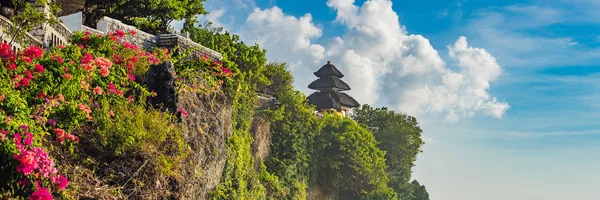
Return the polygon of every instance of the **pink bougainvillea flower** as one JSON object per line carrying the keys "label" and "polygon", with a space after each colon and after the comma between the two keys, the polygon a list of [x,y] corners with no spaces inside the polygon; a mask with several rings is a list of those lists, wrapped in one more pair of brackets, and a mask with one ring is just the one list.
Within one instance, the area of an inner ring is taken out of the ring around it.
{"label": "pink bougainvillea flower", "polygon": [[59,189],[59,190],[63,190],[67,187],[68,183],[69,182],[67,178],[61,175],[58,175],[54,180],[54,181],[57,185]]}
{"label": "pink bougainvillea flower", "polygon": [[31,79],[25,78],[24,78],[20,80],[19,85],[27,86],[31,85],[30,84],[29,80]]}
{"label": "pink bougainvillea flower", "polygon": [[100,74],[102,77],[106,77],[108,76],[110,72],[108,68],[100,68]]}
{"label": "pink bougainvillea flower", "polygon": [[0,102],[5,100],[5,94],[2,94],[0,97]]}
{"label": "pink bougainvillea flower", "polygon": [[84,70],[89,71],[93,70],[94,69],[94,65],[93,65],[90,63],[85,63],[87,64],[82,64],[81,66]]}
{"label": "pink bougainvillea flower", "polygon": [[10,58],[14,58],[14,52],[11,48],[7,43],[3,43],[1,44],[0,45],[0,58],[2,58],[4,60],[10,60]]}
{"label": "pink bougainvillea flower", "polygon": [[39,181],[36,181],[36,190],[29,198],[29,200],[52,200],[53,198],[51,194],[47,188],[42,188],[39,183]]}
{"label": "pink bougainvillea flower", "polygon": [[116,30],[115,32],[115,36],[116,34],[119,38],[123,38],[125,35],[125,34],[122,30]]}
{"label": "pink bougainvillea flower", "polygon": [[111,109],[108,113],[111,117],[114,116],[115,116],[115,114]]}
{"label": "pink bougainvillea flower", "polygon": [[65,100],[64,96],[61,94],[59,94],[56,96],[57,100],[58,100],[62,102],[66,101]]}
{"label": "pink bougainvillea flower", "polygon": [[186,110],[182,108],[178,108],[178,111],[181,112],[181,113],[183,117],[187,117],[189,114]]}
{"label": "pink bougainvillea flower", "polygon": [[32,63],[32,59],[29,57],[21,57],[20,60],[25,62],[28,63]]}
{"label": "pink bougainvillea flower", "polygon": [[103,93],[103,91],[101,87],[97,86],[93,89],[93,94],[98,95],[102,95]]}
{"label": "pink bougainvillea flower", "polygon": [[45,68],[41,65],[40,64],[36,64],[35,67],[35,71],[40,74],[44,72]]}
{"label": "pink bougainvillea flower", "polygon": [[86,82],[84,81],[86,80],[82,79],[80,81],[80,87],[86,91],[90,91],[89,90],[90,85]]}
{"label": "pink bougainvillea flower", "polygon": [[123,60],[122,59],[118,54],[114,54],[113,57],[113,62],[116,64],[122,64]]}
{"label": "pink bougainvillea flower", "polygon": [[5,67],[9,70],[16,70],[17,68],[16,64],[12,63],[10,63]]}
{"label": "pink bougainvillea flower", "polygon": [[51,177],[52,176],[57,173],[57,169],[56,169],[52,160],[49,156],[47,152],[42,148],[34,147],[35,148],[31,148],[31,152],[33,152],[37,162],[35,166],[35,169],[39,172],[42,177],[47,178]]}
{"label": "pink bougainvillea flower", "polygon": [[24,142],[25,145],[29,146],[31,145],[34,138],[33,134],[31,132],[27,132],[25,135]]}
{"label": "pink bougainvillea flower", "polygon": [[115,85],[111,82],[110,84],[109,82],[108,89],[109,91],[113,93],[116,93],[116,89]]}
{"label": "pink bougainvillea flower", "polygon": [[43,54],[43,49],[40,48],[40,47],[33,45],[23,51],[23,54],[27,57],[28,57],[32,59],[40,58]]}
{"label": "pink bougainvillea flower", "polygon": [[63,77],[64,78],[67,80],[71,80],[72,79],[72,75],[70,74],[64,74]]}
{"label": "pink bougainvillea flower", "polygon": [[94,59],[92,55],[88,53],[85,53],[87,54],[83,54],[85,55],[80,59],[82,64],[86,64],[91,63]]}
{"label": "pink bougainvillea flower", "polygon": [[60,44],[58,47],[61,49],[65,48],[64,47],[64,45]]}
{"label": "pink bougainvillea flower", "polygon": [[131,30],[130,33],[132,35],[136,35],[136,31],[135,30]]}
{"label": "pink bougainvillea flower", "polygon": [[97,57],[94,61],[96,65],[100,67],[101,68],[110,68],[112,66],[112,62],[108,59],[103,57]]}
{"label": "pink bougainvillea flower", "polygon": [[64,143],[65,139],[65,131],[62,129],[57,128],[53,131],[56,135],[56,141],[61,143],[62,144]]}
{"label": "pink bougainvillea flower", "polygon": [[17,172],[22,173],[26,175],[32,174],[35,168],[36,159],[32,152],[28,151],[22,151],[20,155],[16,156],[16,158],[19,162],[19,166],[17,166]]}
{"label": "pink bougainvillea flower", "polygon": [[122,97],[123,97],[124,94],[123,94],[122,90],[117,90],[116,93],[117,94]]}
{"label": "pink bougainvillea flower", "polygon": [[221,67],[221,69],[226,76],[229,76],[234,73],[229,69],[225,67]]}
{"label": "pink bougainvillea flower", "polygon": [[58,57],[57,60],[58,62],[62,64],[63,62],[64,64],[64,61],[62,57]]}
{"label": "pink bougainvillea flower", "polygon": [[136,79],[134,75],[130,74],[128,74],[129,80],[132,82],[134,82]]}
{"label": "pink bougainvillea flower", "polygon": [[34,77],[33,78],[33,74],[30,70],[26,70],[24,73],[25,77],[28,79],[33,79]]}

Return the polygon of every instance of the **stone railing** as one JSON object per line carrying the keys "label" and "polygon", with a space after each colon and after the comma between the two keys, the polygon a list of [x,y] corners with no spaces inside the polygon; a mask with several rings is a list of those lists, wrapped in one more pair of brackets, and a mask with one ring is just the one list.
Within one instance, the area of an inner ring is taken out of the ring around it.
{"label": "stone railing", "polygon": [[[190,56],[192,58],[197,58],[202,55],[206,55],[213,59],[221,60],[223,55],[213,50],[205,47],[187,38],[174,34],[167,34],[156,36],[140,30],[133,26],[125,24],[118,20],[107,17],[103,17],[97,24],[97,31],[105,33],[112,32],[119,30],[126,32],[135,31],[136,35],[126,37],[127,41],[147,49],[160,48],[172,48],[176,46],[183,50],[188,49],[195,49]],[[93,31],[91,28],[82,26],[82,29]]]}
{"label": "stone railing", "polygon": [[125,24],[118,20],[107,17],[103,17],[98,23],[97,26],[97,30],[105,33],[114,32],[118,30],[125,32],[135,31],[137,33],[133,36],[130,36],[126,38],[127,41],[134,44],[144,48],[145,49],[152,49],[157,47],[156,42],[156,37],[153,35],[140,30],[133,26]]}
{"label": "stone railing", "polygon": [[57,24],[51,24],[51,25],[47,27],[45,35],[46,40],[50,48],[51,47],[62,45],[66,45],[69,42],[72,35],[72,33],[63,23],[59,23]]}
{"label": "stone railing", "polygon": [[188,38],[183,37],[179,35],[175,35],[177,36],[177,45],[182,49],[196,49],[189,55],[193,58],[198,58],[202,55],[206,55],[214,59],[221,60],[223,56],[219,53],[213,50],[203,46],[195,42]]}
{"label": "stone railing", "polygon": [[86,30],[93,34],[104,34],[104,33],[100,31],[84,25],[81,25],[81,29],[82,31],[86,31]]}
{"label": "stone railing", "polygon": [[36,38],[31,34],[30,33],[26,33],[26,37],[25,38],[21,37],[16,37],[13,42],[13,36],[9,35],[8,31],[7,29],[12,27],[14,26],[12,22],[4,16],[0,15],[0,42],[8,43],[12,41],[11,46],[13,50],[19,50],[31,45],[34,45],[42,47],[44,43],[40,40]]}

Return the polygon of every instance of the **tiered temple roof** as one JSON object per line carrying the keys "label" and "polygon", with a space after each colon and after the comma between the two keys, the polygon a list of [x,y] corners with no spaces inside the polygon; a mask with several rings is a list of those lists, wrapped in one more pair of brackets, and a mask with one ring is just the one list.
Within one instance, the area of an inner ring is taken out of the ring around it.
{"label": "tiered temple roof", "polygon": [[345,91],[350,90],[350,87],[344,82],[341,79],[344,75],[333,65],[329,62],[317,71],[313,74],[319,78],[311,83],[308,87],[318,91],[312,94],[308,97],[309,103],[315,105],[319,111],[333,109],[339,111],[341,111],[356,107],[360,105],[356,100],[347,94],[341,91]]}

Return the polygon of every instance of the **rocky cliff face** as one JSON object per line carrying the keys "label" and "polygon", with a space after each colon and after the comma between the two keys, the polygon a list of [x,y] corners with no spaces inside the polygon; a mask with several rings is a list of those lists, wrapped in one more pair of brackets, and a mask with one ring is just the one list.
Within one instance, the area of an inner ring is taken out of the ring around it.
{"label": "rocky cliff face", "polygon": [[206,199],[207,193],[215,189],[220,181],[227,157],[226,146],[226,141],[232,134],[232,103],[220,92],[216,92],[206,95],[194,93],[185,93],[179,94],[179,107],[186,110],[190,114],[182,119],[184,130],[184,136],[191,148],[191,153],[181,175],[182,179],[179,183],[180,198],[185,199]]}

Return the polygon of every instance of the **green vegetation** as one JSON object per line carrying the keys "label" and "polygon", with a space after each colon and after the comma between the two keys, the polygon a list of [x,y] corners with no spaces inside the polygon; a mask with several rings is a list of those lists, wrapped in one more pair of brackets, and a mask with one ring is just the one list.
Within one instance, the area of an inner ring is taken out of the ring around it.
{"label": "green vegetation", "polygon": [[377,143],[372,133],[351,119],[332,116],[327,116],[322,119],[324,126],[321,134],[317,140],[317,152],[321,152],[318,160],[317,177],[317,185],[327,193],[332,193],[339,199],[398,199],[397,194],[392,189],[387,186],[388,179],[385,171],[387,167],[384,159],[385,152],[377,148]]}
{"label": "green vegetation", "polygon": [[385,157],[388,168],[388,172],[390,176],[390,181],[389,185],[400,195],[401,199],[409,199],[411,196],[411,186],[409,183],[411,176],[411,169],[414,165],[417,154],[420,152],[420,148],[423,143],[421,136],[422,131],[419,127],[416,118],[391,111],[386,108],[373,108],[368,105],[364,105],[360,108],[354,110],[352,117],[353,119],[367,127],[375,127],[378,129],[374,135],[379,143],[378,147],[387,152]]}
{"label": "green vegetation", "polygon": [[143,30],[152,33],[165,33],[170,27],[170,23],[174,20],[192,20],[199,14],[205,14],[203,3],[206,0],[86,0],[83,10],[84,20],[84,24],[91,27],[95,27],[97,20],[102,16],[108,16],[112,18],[118,19],[126,23],[137,25]]}

